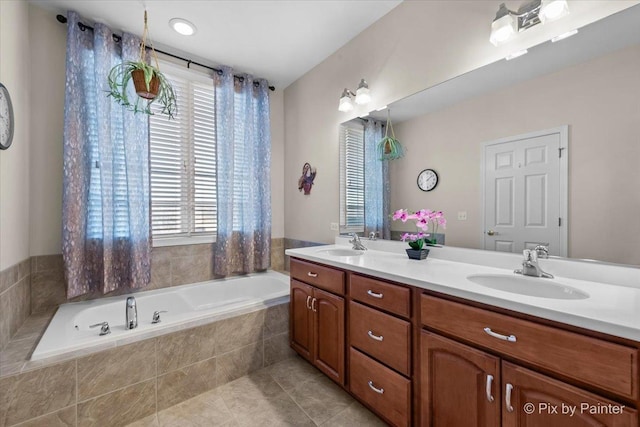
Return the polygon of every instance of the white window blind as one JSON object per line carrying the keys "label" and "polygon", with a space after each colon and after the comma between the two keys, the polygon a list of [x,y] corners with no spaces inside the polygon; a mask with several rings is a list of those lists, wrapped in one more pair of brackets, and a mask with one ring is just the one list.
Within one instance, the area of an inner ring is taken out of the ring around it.
{"label": "white window blind", "polygon": [[364,232],[364,128],[362,124],[355,123],[348,123],[340,126],[340,226],[342,232]]}
{"label": "white window blind", "polygon": [[213,84],[194,72],[167,72],[163,70],[173,86],[178,102],[178,111],[174,118],[170,120],[167,115],[159,114],[159,108],[152,103],[154,115],[150,116],[150,155],[151,177],[152,233],[155,238],[211,236],[215,235],[217,219],[216,186],[216,141],[215,118],[215,96]]}

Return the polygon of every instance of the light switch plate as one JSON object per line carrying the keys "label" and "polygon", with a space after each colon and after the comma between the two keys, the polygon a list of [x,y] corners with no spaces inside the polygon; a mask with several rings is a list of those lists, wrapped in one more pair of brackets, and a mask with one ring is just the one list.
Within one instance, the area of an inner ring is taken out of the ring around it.
{"label": "light switch plate", "polygon": [[331,224],[330,222],[330,229],[333,231],[339,231],[339,224],[337,223],[332,222]]}
{"label": "light switch plate", "polygon": [[467,219],[467,212],[465,211],[459,211],[457,216],[458,220],[462,221],[466,221]]}

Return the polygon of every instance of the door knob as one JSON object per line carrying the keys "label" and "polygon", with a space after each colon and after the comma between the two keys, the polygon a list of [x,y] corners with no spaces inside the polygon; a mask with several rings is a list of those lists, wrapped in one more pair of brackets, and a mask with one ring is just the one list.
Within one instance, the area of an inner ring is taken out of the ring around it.
{"label": "door knob", "polygon": [[489,230],[485,233],[489,236],[493,236],[498,234],[498,233],[492,230]]}

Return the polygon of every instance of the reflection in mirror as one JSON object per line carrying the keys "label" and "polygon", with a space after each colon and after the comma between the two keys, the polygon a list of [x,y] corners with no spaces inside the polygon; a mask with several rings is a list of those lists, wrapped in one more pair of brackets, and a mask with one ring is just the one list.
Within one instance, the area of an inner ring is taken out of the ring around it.
{"label": "reflection in mirror", "polygon": [[[581,29],[577,35],[556,43],[548,42],[529,50],[529,54],[511,61],[500,61],[416,94],[392,104],[396,134],[408,150],[405,158],[390,164],[390,212],[399,208],[418,209],[426,207],[444,211],[447,217],[447,245],[479,249],[494,249],[518,252],[536,243],[550,243],[550,238],[540,235],[526,236],[515,242],[504,236],[512,222],[528,223],[528,233],[554,226],[566,243],[555,245],[554,254],[640,266],[640,223],[637,219],[640,208],[640,106],[640,33],[636,30],[640,17],[640,6],[634,6]],[[557,163],[566,162],[566,172],[555,166],[559,174],[565,173],[566,202],[562,200],[562,177],[556,190],[549,185],[551,177],[535,170],[518,180],[514,176],[492,182],[487,179],[487,166],[511,167],[511,172],[516,173],[528,164],[548,162],[555,156]],[[417,175],[428,167],[439,174],[439,183],[433,191],[423,192],[416,185]],[[511,156],[502,151],[491,152],[491,147],[509,140],[518,148]],[[558,139],[545,149],[537,149],[537,138],[556,134]],[[395,231],[406,230],[397,222],[392,224]],[[385,112],[371,114],[373,118],[383,119]],[[493,199],[486,196],[493,191]]]}
{"label": "reflection in mirror", "polygon": [[389,171],[388,162],[379,160],[377,153],[377,145],[383,137],[383,126],[380,121],[374,120],[355,119],[340,125],[339,129],[340,161],[340,233],[357,233],[361,235],[372,236],[390,239],[389,210]]}

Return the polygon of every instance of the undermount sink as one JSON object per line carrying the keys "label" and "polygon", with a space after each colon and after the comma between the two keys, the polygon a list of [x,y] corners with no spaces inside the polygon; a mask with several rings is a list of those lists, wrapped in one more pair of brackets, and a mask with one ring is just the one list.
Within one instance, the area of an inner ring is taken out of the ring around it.
{"label": "undermount sink", "polygon": [[494,274],[496,275],[471,275],[466,278],[479,285],[502,291],[518,294],[551,299],[585,299],[590,297],[589,294],[572,287],[544,278],[540,278],[524,276]]}
{"label": "undermount sink", "polygon": [[343,257],[347,257],[360,256],[364,254],[364,251],[362,251],[351,249],[346,248],[342,249],[328,249],[319,251],[319,253],[332,256]]}

